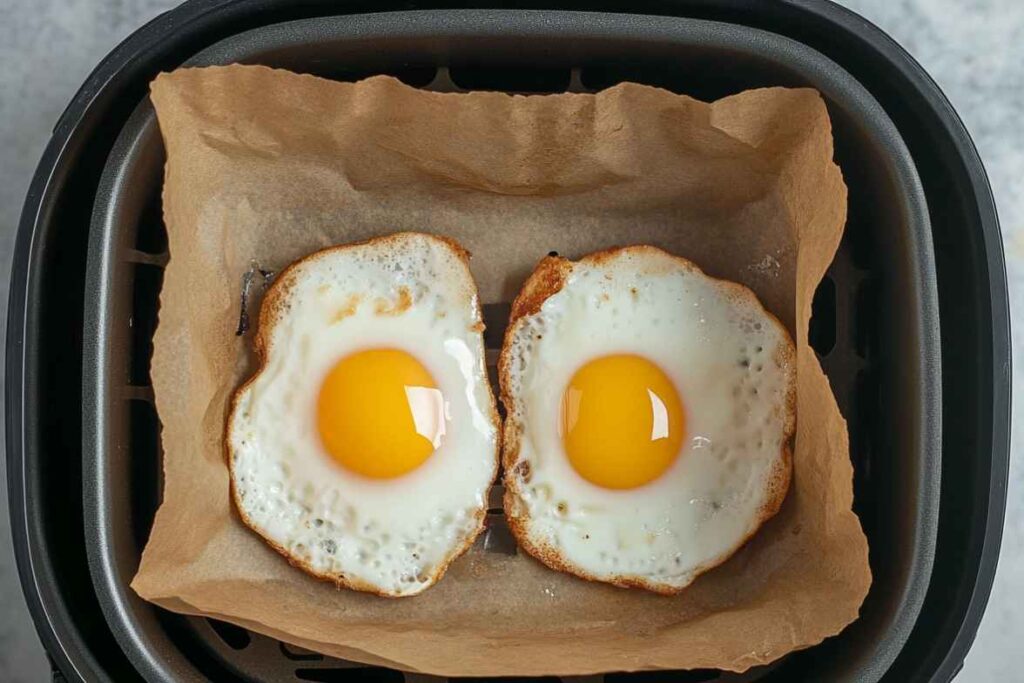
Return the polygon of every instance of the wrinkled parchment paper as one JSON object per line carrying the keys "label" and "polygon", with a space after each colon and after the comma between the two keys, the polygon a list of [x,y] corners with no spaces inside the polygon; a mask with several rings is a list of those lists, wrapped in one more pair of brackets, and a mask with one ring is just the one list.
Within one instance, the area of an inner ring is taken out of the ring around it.
{"label": "wrinkled parchment paper", "polygon": [[[615,670],[714,667],[739,671],[819,642],[855,619],[870,582],[866,541],[852,507],[852,475],[845,422],[806,337],[813,293],[837,247],[845,220],[846,188],[832,159],[831,125],[820,95],[809,89],[751,90],[708,104],[645,86],[623,84],[594,95],[512,96],[497,93],[441,94],[412,89],[384,76],[351,85],[250,65],[180,70],[156,79],[151,90],[168,155],[163,203],[171,256],[163,287],[151,369],[164,447],[165,492],[133,588],[144,598],[172,610],[215,617],[315,650],[353,660],[442,675],[579,674]],[[318,248],[400,230],[432,232],[456,238],[473,253],[472,267],[484,303],[510,301],[534,264],[551,249],[571,258],[612,245],[649,242],[691,259],[711,274],[745,283],[793,332],[798,345],[798,414],[793,483],[782,510],[737,555],[674,598],[594,584],[551,571],[526,556],[489,552],[478,546],[455,562],[443,580],[420,596],[394,600],[339,589],[295,570],[241,523],[231,507],[222,438],[230,393],[254,370],[247,337],[235,337],[241,281],[252,260],[274,270]]]}

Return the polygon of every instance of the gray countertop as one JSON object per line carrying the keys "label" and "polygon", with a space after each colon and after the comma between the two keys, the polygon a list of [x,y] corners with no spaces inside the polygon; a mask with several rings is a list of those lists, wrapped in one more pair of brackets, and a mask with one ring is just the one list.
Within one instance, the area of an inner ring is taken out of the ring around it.
{"label": "gray countertop", "polygon": [[[1024,126],[1024,4],[1020,0],[846,0],[842,2],[886,30],[922,63],[944,90],[970,130],[986,164],[1000,212],[1006,250],[1012,312],[1019,333],[1024,302]],[[5,337],[8,278],[15,228],[28,183],[58,115],[92,68],[122,38],[175,3],[171,0],[5,0],[0,5],[0,204],[0,341]],[[1018,410],[1015,406],[1010,491],[1001,558],[992,597],[976,641],[958,681],[965,682],[1024,680],[1016,656],[1024,637],[1024,465]],[[24,605],[10,543],[10,531],[5,511],[0,514],[0,681],[46,681],[49,669]],[[1017,333],[1014,345],[1014,389],[1019,389],[1024,378],[1024,344]],[[5,470],[0,468],[0,509],[7,511]]]}

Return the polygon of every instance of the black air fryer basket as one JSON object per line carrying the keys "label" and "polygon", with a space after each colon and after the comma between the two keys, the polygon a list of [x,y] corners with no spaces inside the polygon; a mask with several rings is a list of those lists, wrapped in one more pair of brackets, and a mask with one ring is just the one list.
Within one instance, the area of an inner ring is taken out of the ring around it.
{"label": "black air fryer basket", "polygon": [[[705,671],[608,674],[565,679],[582,681],[950,680],[972,642],[990,590],[998,553],[1007,482],[1009,405],[1009,339],[1006,284],[997,219],[983,167],[962,125],[931,79],[888,37],[853,14],[827,2],[741,0],[609,3],[606,14],[568,12],[536,2],[513,11],[436,7],[427,2],[194,0],[158,18],[126,40],[95,70],[58,123],[26,199],[15,252],[8,330],[8,469],[15,550],[29,607],[58,676],[89,681],[444,681],[437,677],[367,667],[321,656],[221,622],[172,614],[141,601],[128,589],[160,498],[161,450],[148,369],[162,273],[168,257],[160,203],[163,150],[146,91],[156,73],[184,64],[260,63],[347,81],[385,72],[424,89],[524,92],[594,91],[628,79],[711,100],[750,87],[811,85],[823,93],[833,121],[837,157],[850,191],[847,231],[833,264],[815,295],[810,335],[849,424],[856,508],[869,539],[874,582],[859,619],[834,639],[742,675]],[[500,341],[508,302],[486,302],[487,345]]]}

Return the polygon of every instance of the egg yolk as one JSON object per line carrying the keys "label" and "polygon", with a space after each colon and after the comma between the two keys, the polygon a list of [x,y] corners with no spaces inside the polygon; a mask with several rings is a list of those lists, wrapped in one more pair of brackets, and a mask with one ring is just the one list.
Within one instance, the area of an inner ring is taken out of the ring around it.
{"label": "egg yolk", "polygon": [[679,396],[673,384],[658,366],[639,355],[618,354],[598,358],[583,365],[572,377],[563,395],[561,407],[560,430],[566,455],[576,472],[591,483],[610,489],[630,489],[649,483],[663,474],[678,456],[684,435],[685,415]]}
{"label": "egg yolk", "polygon": [[320,390],[317,407],[318,430],[325,449],[342,466],[363,476],[378,479],[392,478],[406,474],[423,464],[440,445],[445,433],[444,398],[431,375],[418,360],[406,352],[395,349],[370,349],[351,354],[341,359],[329,372]]}

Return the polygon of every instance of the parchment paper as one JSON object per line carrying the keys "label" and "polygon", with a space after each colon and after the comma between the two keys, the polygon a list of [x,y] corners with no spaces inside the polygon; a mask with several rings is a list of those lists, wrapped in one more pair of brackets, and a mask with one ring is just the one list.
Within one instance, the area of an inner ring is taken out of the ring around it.
{"label": "parchment paper", "polygon": [[[845,220],[846,189],[832,155],[831,126],[821,97],[813,90],[773,88],[745,92],[708,104],[645,86],[623,84],[600,93],[524,97],[493,93],[441,94],[412,89],[384,76],[351,85],[249,65],[181,70],[156,78],[151,90],[168,155],[163,203],[171,256],[164,280],[151,369],[164,446],[165,492],[133,588],[144,598],[174,611],[212,616],[312,649],[353,660],[442,675],[579,674],[613,670],[714,667],[739,671],[819,642],[855,619],[870,582],[866,540],[852,508],[852,475],[845,422],[806,337],[812,296],[838,244]],[[745,283],[793,332],[798,345],[798,415],[793,484],[782,510],[742,551],[674,598],[593,584],[549,570],[528,557],[473,549],[455,563],[441,582],[418,597],[394,600],[338,589],[295,570],[241,523],[231,507],[222,439],[229,395],[253,369],[248,337],[235,337],[242,277],[253,259],[274,270],[320,247],[401,230],[433,232],[453,237],[469,249],[483,303],[510,301],[535,262],[551,249],[571,258],[612,245],[649,242],[691,259],[711,274]]]}

